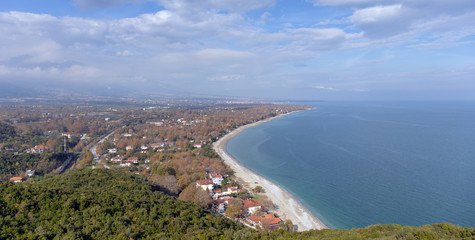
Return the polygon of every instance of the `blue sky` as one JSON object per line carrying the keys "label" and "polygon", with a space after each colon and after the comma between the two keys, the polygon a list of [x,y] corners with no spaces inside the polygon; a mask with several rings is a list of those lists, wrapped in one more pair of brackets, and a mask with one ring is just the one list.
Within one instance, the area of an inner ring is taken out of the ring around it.
{"label": "blue sky", "polygon": [[132,96],[158,92],[188,93],[233,96],[297,99],[349,100],[396,99],[402,100],[425,99],[475,99],[475,0],[263,0],[62,0],[16,0],[0,2],[0,82],[6,84],[64,88]]}

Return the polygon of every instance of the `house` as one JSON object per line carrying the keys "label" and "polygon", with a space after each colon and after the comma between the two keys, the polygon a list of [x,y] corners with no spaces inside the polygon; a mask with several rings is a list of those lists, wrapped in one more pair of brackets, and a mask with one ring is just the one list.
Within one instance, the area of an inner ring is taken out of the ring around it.
{"label": "house", "polygon": [[157,126],[158,127],[160,127],[164,125],[164,123],[159,121],[153,122],[154,121],[149,121],[145,123],[150,124]]}
{"label": "house", "polygon": [[196,183],[197,186],[202,188],[202,189],[206,191],[207,190],[211,191],[213,189],[214,185],[212,180],[208,179],[203,179],[205,180],[197,180]]}
{"label": "house", "polygon": [[120,165],[122,167],[130,167],[132,164],[132,162],[130,162],[126,160],[126,161],[121,162]]}
{"label": "house", "polygon": [[114,162],[121,162],[123,160],[123,156],[119,155],[116,156],[110,159],[112,160],[109,161]]}
{"label": "house", "polygon": [[117,148],[110,148],[112,149],[108,149],[108,152],[112,154],[115,153],[117,153]]}
{"label": "house", "polygon": [[161,144],[159,143],[153,143],[149,145],[151,146],[150,147],[154,149],[161,147]]}
{"label": "house", "polygon": [[69,138],[67,139],[69,139],[75,136],[76,135],[72,132],[63,132],[62,134],[63,138],[65,136]]}
{"label": "house", "polygon": [[126,137],[130,137],[133,135],[129,133],[124,133],[123,136]]}
{"label": "house", "polygon": [[141,146],[141,150],[147,150],[149,148],[147,146],[143,145]]}
{"label": "house", "polygon": [[154,143],[150,144],[150,147],[154,148],[152,149],[161,148],[175,146],[176,146],[175,142],[162,142],[158,143]]}
{"label": "house", "polygon": [[274,230],[279,228],[279,224],[283,221],[280,218],[276,217],[272,214],[265,214],[267,215],[259,216],[251,216],[245,219],[245,222],[253,226],[259,226],[269,230]]}
{"label": "house", "polygon": [[202,144],[201,143],[197,143],[192,146],[195,148],[202,148]]}
{"label": "house", "polygon": [[231,186],[233,187],[228,187],[227,189],[229,193],[238,193],[238,187],[236,186]]}
{"label": "house", "polygon": [[33,153],[42,153],[46,150],[48,150],[48,147],[46,147],[43,145],[36,145],[35,147],[30,149],[30,152]]}
{"label": "house", "polygon": [[261,209],[262,209],[262,205],[260,203],[253,199],[250,199],[246,200],[241,200],[243,204],[243,209],[247,211],[247,214],[250,215]]}
{"label": "house", "polygon": [[23,181],[23,178],[21,177],[13,177],[9,179],[11,180],[10,181],[14,182],[15,183],[19,183]]}
{"label": "house", "polygon": [[138,159],[136,158],[130,158],[127,160],[125,160],[120,163],[120,166],[123,167],[132,167],[130,166],[134,165],[138,164]]}
{"label": "house", "polygon": [[216,209],[218,213],[224,213],[226,209],[228,204],[229,204],[229,199],[217,199],[212,201],[212,206]]}
{"label": "house", "polygon": [[29,177],[33,177],[35,174],[35,170],[27,170],[25,173],[25,175]]}
{"label": "house", "polygon": [[132,162],[134,164],[138,164],[138,158],[136,157],[130,157],[126,160]]}
{"label": "house", "polygon": [[129,145],[130,146],[126,146],[126,151],[133,150],[133,147]]}
{"label": "house", "polygon": [[209,176],[213,182],[213,183],[217,185],[221,185],[222,180],[223,182],[223,176],[222,178],[221,174],[213,172],[209,174]]}

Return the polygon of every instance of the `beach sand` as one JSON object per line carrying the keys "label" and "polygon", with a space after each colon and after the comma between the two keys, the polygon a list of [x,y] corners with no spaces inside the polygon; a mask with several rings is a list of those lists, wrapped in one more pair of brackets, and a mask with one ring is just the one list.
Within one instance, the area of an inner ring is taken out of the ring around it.
{"label": "beach sand", "polygon": [[236,129],[223,137],[213,144],[213,148],[225,162],[229,166],[234,170],[234,174],[239,180],[241,184],[250,189],[251,189],[258,185],[262,186],[265,192],[263,194],[267,196],[274,204],[278,206],[277,210],[273,211],[285,220],[290,219],[293,223],[293,224],[298,226],[298,231],[304,231],[312,229],[323,229],[328,228],[322,221],[317,218],[297,200],[283,188],[278,185],[255,173],[242,165],[228,154],[226,151],[226,144],[228,140],[242,131],[247,128],[252,127],[264,122],[269,121],[275,118],[283,116],[283,114],[275,117],[267,119],[250,124],[242,126]]}

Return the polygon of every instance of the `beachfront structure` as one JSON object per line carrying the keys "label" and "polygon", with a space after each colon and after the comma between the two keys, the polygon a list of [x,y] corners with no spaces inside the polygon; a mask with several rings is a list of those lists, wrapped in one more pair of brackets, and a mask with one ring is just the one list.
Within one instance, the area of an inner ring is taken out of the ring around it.
{"label": "beachfront structure", "polygon": [[274,216],[274,214],[265,214],[267,215],[259,216],[251,216],[245,219],[245,222],[253,226],[259,226],[266,229],[270,230],[274,230],[279,228],[279,224],[283,221],[279,218]]}
{"label": "beachfront structure", "polygon": [[205,180],[197,180],[196,183],[197,186],[202,188],[202,189],[206,191],[206,190],[211,191],[213,189],[214,185],[212,180],[208,179],[203,179]]}
{"label": "beachfront structure", "polygon": [[261,209],[262,209],[262,205],[260,203],[253,199],[249,199],[247,200],[241,200],[243,204],[243,209],[248,212],[246,213],[249,215],[251,215],[257,211]]}
{"label": "beachfront structure", "polygon": [[210,173],[209,172],[209,176],[215,185],[221,185],[221,183],[223,180],[223,178],[221,174],[214,172]]}

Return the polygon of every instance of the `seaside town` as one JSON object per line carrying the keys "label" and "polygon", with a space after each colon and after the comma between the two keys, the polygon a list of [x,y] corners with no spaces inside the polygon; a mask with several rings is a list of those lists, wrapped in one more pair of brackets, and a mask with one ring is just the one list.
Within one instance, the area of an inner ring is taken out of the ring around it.
{"label": "seaside town", "polygon": [[229,104],[194,106],[150,106],[127,107],[115,106],[82,106],[78,107],[39,105],[2,106],[0,121],[2,134],[0,155],[2,159],[0,169],[1,180],[19,183],[24,181],[33,182],[54,175],[81,169],[106,169],[123,171],[133,174],[145,176],[150,183],[160,187],[160,191],[184,201],[192,202],[216,215],[220,215],[258,230],[268,230],[283,229],[291,231],[300,229],[291,220],[277,214],[278,206],[268,197],[264,186],[247,187],[245,183],[246,179],[237,179],[232,168],[224,162],[212,147],[213,143],[240,126],[306,108],[301,106],[266,104],[249,104],[235,103]]}

